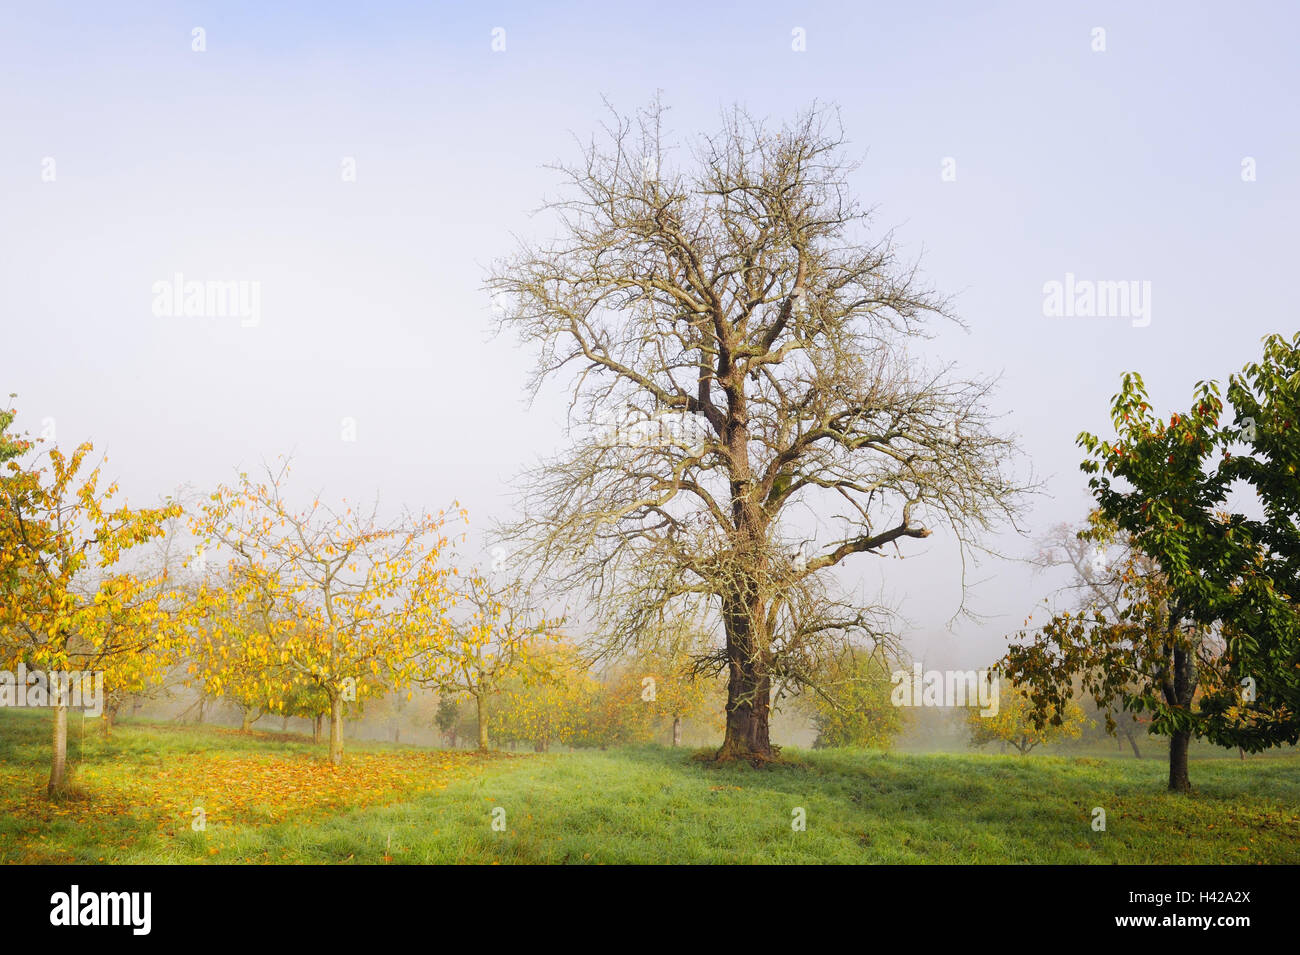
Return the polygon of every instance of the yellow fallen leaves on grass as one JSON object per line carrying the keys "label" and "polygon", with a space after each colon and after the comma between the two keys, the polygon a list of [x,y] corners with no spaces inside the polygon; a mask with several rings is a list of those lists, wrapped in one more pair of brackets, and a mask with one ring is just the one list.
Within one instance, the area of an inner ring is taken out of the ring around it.
{"label": "yellow fallen leaves on grass", "polygon": [[0,766],[0,814],[19,821],[25,845],[7,847],[32,861],[67,861],[63,854],[41,845],[52,825],[86,826],[117,829],[127,844],[151,832],[165,841],[189,833],[198,818],[210,833],[214,827],[263,826],[285,821],[303,823],[359,808],[395,803],[445,787],[452,776],[476,760],[472,753],[422,752],[350,753],[338,767],[310,754],[238,754],[219,752],[168,755],[160,766],[127,763],[83,765],[73,778],[73,797],[54,803],[45,797],[45,779],[33,779],[30,767]]}

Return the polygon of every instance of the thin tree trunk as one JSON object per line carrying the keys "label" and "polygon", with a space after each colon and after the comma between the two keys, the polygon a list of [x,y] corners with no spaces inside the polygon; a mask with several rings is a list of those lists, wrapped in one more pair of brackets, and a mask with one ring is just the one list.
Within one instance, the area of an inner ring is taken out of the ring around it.
{"label": "thin tree trunk", "polygon": [[680,716],[674,716],[672,731],[672,744],[675,748],[681,745],[682,735],[682,728]]}
{"label": "thin tree trunk", "polygon": [[341,764],[343,760],[343,697],[335,695],[329,701],[329,761],[335,765]]}
{"label": "thin tree trunk", "polygon": [[481,693],[476,696],[478,750],[485,753],[489,747],[487,716],[487,706],[485,694]]}
{"label": "thin tree trunk", "polygon": [[1140,759],[1142,758],[1137,741],[1136,734],[1132,732],[1125,733],[1132,750],[1135,758]]}
{"label": "thin tree trunk", "polygon": [[1169,769],[1169,790],[1179,792],[1190,792],[1192,788],[1189,777],[1188,766],[1188,751],[1191,734],[1186,731],[1176,731],[1172,736],[1170,742]]}
{"label": "thin tree trunk", "polygon": [[54,713],[52,743],[52,768],[47,790],[49,798],[54,798],[62,794],[66,787],[67,708],[66,704],[54,706]]}
{"label": "thin tree trunk", "polygon": [[331,700],[331,713],[329,751],[330,763],[337,765],[341,764],[343,751],[343,707],[341,697],[336,695]]}

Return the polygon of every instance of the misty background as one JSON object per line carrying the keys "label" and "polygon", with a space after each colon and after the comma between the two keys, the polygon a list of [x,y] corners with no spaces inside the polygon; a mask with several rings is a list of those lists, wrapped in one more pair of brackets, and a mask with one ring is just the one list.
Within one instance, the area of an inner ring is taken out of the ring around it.
{"label": "misty background", "polygon": [[[1075,437],[1082,429],[1108,434],[1108,402],[1125,370],[1141,372],[1161,414],[1184,405],[1196,380],[1225,377],[1258,355],[1261,336],[1295,329],[1281,277],[1291,272],[1298,201],[1296,10],[1246,2],[1227,11],[1202,4],[921,4],[893,7],[758,2],[717,6],[670,2],[616,9],[601,3],[474,5],[301,3],[137,4],[127,11],[83,2],[0,5],[0,393],[17,392],[17,428],[68,446],[91,439],[130,503],[144,506],[186,484],[202,491],[289,454],[302,493],[437,510],[458,499],[472,517],[463,563],[492,562],[482,534],[510,512],[512,476],[562,443],[567,396],[551,390],[527,406],[522,384],[535,356],[491,335],[492,303],[482,288],[486,265],[542,226],[528,215],[560,182],[544,164],[572,158],[606,116],[602,98],[631,113],[659,92],[682,139],[712,130],[733,101],[778,123],[814,100],[837,104],[860,166],[855,191],[939,291],[949,293],[968,329],[945,328],[921,349],[928,362],[954,361],[962,374],[1001,376],[992,404],[1043,486],[1026,511],[1023,537],[1010,532],[987,542],[1006,556],[968,572],[970,619],[954,618],[963,597],[959,553],[942,529],[891,558],[855,557],[844,579],[899,608],[907,649],[928,667],[985,667],[1056,582],[1023,562],[1056,523],[1080,521],[1090,504]],[[1151,320],[1044,316],[1044,283],[1077,279],[1151,282]],[[258,283],[259,321],[154,314],[154,283],[184,279]]]}

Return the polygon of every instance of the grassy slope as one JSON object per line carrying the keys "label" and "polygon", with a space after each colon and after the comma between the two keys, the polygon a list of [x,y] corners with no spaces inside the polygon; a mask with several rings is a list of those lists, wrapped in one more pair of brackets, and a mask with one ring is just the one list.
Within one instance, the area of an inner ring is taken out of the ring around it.
{"label": "grassy slope", "polygon": [[[1178,797],[1163,791],[1166,767],[1160,759],[1137,760],[979,755],[886,755],[870,752],[790,752],[790,763],[761,770],[696,762],[688,752],[653,747],[559,755],[484,758],[401,747],[354,745],[344,771],[333,773],[310,744],[201,728],[123,727],[109,743],[87,734],[76,781],[81,797],[50,808],[39,795],[46,768],[46,714],[0,712],[0,861],[165,862],[883,862],[887,863],[1088,862],[1300,862],[1300,757],[1198,760],[1191,765],[1196,794]],[[199,802],[210,813],[206,832],[190,831],[190,811]],[[494,832],[489,824],[494,806],[506,810],[506,831]],[[1091,830],[1091,809],[1106,809],[1107,832]],[[806,810],[807,831],[791,830],[793,808]]]}

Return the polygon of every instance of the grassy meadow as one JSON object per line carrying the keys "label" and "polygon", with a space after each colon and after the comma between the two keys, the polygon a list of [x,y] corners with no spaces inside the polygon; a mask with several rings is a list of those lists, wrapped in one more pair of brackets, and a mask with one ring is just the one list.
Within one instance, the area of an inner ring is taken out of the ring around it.
{"label": "grassy meadow", "polygon": [[[711,764],[698,751],[653,747],[548,754],[474,753],[351,741],[343,767],[333,768],[323,759],[324,747],[299,736],[204,727],[127,723],[105,739],[89,719],[83,735],[74,718],[68,751],[75,762],[72,794],[56,804],[46,800],[49,714],[0,710],[0,863],[600,863],[1300,863],[1300,756],[1193,759],[1191,796],[1165,792],[1166,764],[1158,757],[882,753],[873,751],[783,751],[782,762],[758,770],[745,764]],[[1106,810],[1106,831],[1092,829],[1094,806]],[[807,828],[793,827],[801,809]]]}

